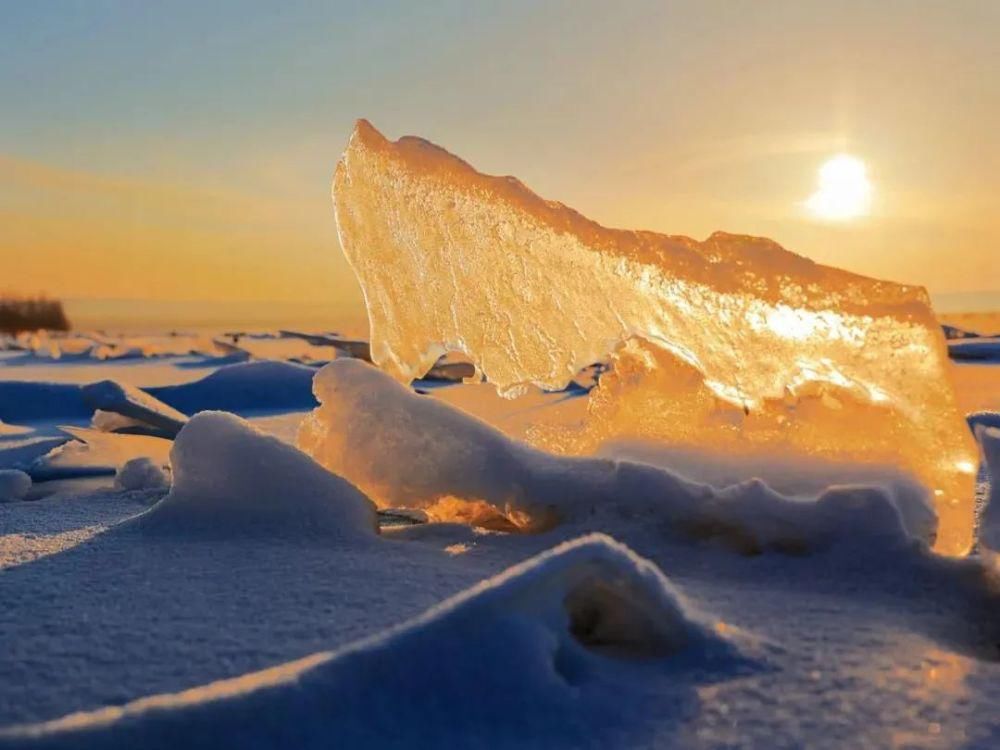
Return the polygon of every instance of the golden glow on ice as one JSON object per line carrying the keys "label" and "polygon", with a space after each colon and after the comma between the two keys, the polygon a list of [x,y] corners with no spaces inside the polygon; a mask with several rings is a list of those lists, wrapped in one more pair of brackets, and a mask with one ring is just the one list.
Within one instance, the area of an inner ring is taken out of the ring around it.
{"label": "golden glow on ice", "polygon": [[423,375],[446,350],[462,351],[501,392],[515,395],[529,384],[554,389],[564,387],[583,367],[614,355],[614,369],[591,394],[588,422],[577,431],[563,429],[534,436],[549,450],[588,454],[610,438],[635,437],[748,454],[771,452],[901,466],[935,492],[939,515],[938,550],[963,553],[971,544],[973,478],[960,464],[976,460],[975,446],[954,401],[944,340],[922,289],[862,277],[801,258],[765,238],[716,233],[702,243],[687,237],[608,229],[557,203],[541,199],[514,178],[486,176],[437,146],[410,136],[391,143],[366,122],[360,121],[335,174],[333,191],[340,241],[366,295],[374,362],[404,382]]}

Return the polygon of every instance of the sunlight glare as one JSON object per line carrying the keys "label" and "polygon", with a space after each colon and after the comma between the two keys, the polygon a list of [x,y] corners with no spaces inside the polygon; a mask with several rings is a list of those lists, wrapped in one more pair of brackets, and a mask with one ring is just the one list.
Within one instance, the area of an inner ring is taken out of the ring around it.
{"label": "sunlight glare", "polygon": [[830,158],[820,169],[818,190],[805,202],[807,207],[813,215],[821,219],[832,221],[842,221],[860,217],[868,214],[871,202],[872,186],[868,179],[866,166],[860,159],[844,154]]}

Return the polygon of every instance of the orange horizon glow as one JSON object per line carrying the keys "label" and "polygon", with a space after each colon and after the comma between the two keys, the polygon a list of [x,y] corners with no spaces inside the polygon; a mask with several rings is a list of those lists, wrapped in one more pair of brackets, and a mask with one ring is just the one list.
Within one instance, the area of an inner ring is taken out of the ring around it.
{"label": "orange horizon glow", "polygon": [[[272,21],[260,4],[248,3],[237,20],[220,8],[210,39],[188,33],[197,21],[180,8],[145,6],[130,13],[94,7],[57,15],[26,4],[11,12],[0,36],[9,63],[0,74],[0,96],[10,103],[0,135],[0,287],[9,292],[71,298],[335,303],[348,315],[362,315],[362,298],[339,249],[328,197],[333,170],[355,118],[368,117],[391,138],[412,133],[449,146],[491,174],[514,174],[541,196],[567,204],[607,226],[706,237],[717,230],[770,237],[796,253],[869,276],[925,286],[935,292],[1000,291],[1000,214],[996,212],[1000,59],[992,53],[1000,6],[884,8],[870,4],[804,2],[788,8],[730,7],[723,18],[702,3],[640,3],[627,11],[584,0],[568,15],[554,6],[505,4],[457,17],[445,8],[399,6],[398,12],[291,7],[281,33],[257,34]],[[850,221],[821,221],[802,206],[817,190],[817,169],[838,153],[863,157],[872,189],[870,209],[844,193],[819,193],[827,219],[847,212]],[[603,58],[589,54],[596,44],[614,51]]]}

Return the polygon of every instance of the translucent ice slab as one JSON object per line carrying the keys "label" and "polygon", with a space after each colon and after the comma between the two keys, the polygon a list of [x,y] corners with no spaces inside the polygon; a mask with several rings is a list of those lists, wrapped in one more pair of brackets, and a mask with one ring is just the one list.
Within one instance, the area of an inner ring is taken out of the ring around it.
{"label": "translucent ice slab", "polygon": [[587,454],[606,440],[633,437],[753,454],[783,453],[902,466],[932,490],[939,516],[937,549],[958,555],[971,545],[976,450],[954,401],[944,339],[923,289],[871,279],[815,263],[763,238],[717,233],[702,242],[685,237],[605,228],[563,205],[540,198],[514,178],[486,176],[434,144],[410,136],[391,143],[366,121],[360,121],[336,170],[333,193],[341,244],[363,288],[369,313],[373,362],[405,382],[423,375],[446,350],[462,351],[498,389],[513,396],[528,384],[561,389],[586,365],[613,355],[615,368],[592,393],[588,421],[578,432],[539,433],[537,441],[556,451]]}

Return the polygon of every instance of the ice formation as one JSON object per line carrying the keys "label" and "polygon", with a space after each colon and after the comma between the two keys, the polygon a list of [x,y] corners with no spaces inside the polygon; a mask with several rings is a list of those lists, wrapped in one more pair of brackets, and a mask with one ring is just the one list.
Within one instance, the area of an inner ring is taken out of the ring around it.
{"label": "ice formation", "polygon": [[0,502],[8,502],[21,500],[25,498],[31,489],[32,485],[31,477],[26,473],[22,471],[13,469],[0,469]]}
{"label": "ice formation", "polygon": [[656,680],[690,686],[758,669],[752,641],[739,630],[696,611],[658,568],[608,537],[593,535],[560,545],[476,585],[403,624],[333,652],[323,652],[261,671],[176,693],[155,696],[47,722],[0,730],[0,747],[102,748],[327,747],[484,747],[615,746],[615,731],[648,719],[651,710],[660,718],[674,716],[686,703],[655,694]]}
{"label": "ice formation", "polygon": [[412,392],[379,370],[355,360],[338,360],[324,367],[315,378],[314,389],[321,406],[302,421],[298,441],[299,447],[333,472],[345,477],[383,507],[423,509],[433,520],[466,522],[489,527],[541,531],[563,523],[580,529],[612,532],[638,524],[687,537],[718,539],[742,552],[758,552],[765,549],[811,551],[844,544],[883,549],[906,545],[911,535],[925,539],[933,534],[935,519],[924,494],[914,493],[910,483],[893,484],[890,476],[882,477],[885,486],[830,488],[817,498],[789,499],[756,480],[719,489],[689,481],[651,466],[607,459],[552,455],[513,440],[491,426],[447,404]]}
{"label": "ice formation", "polygon": [[175,436],[187,421],[187,416],[136,387],[110,380],[106,380],[84,386],[81,390],[83,399],[96,410],[115,413],[157,429],[170,437]]}
{"label": "ice formation", "polygon": [[333,197],[342,247],[363,288],[370,317],[372,359],[403,382],[422,376],[446,350],[463,351],[495,386],[513,394],[528,384],[563,388],[582,368],[617,351],[614,371],[592,392],[588,424],[581,434],[542,436],[551,448],[587,453],[609,438],[636,436],[730,452],[776,452],[903,466],[933,491],[940,522],[937,548],[954,554],[966,551],[972,540],[975,447],[954,403],[944,339],[923,289],[870,279],[811,262],[763,238],[717,233],[701,243],[686,237],[607,229],[560,204],[541,199],[514,178],[486,176],[435,145],[411,136],[390,143],[366,121],[359,122],[335,173]]}
{"label": "ice formation", "polygon": [[170,493],[146,513],[134,520],[145,532],[187,535],[204,534],[224,537],[234,534],[297,538],[319,536],[325,539],[357,541],[372,539],[377,531],[376,511],[370,500],[345,480],[322,469],[307,456],[273,436],[266,435],[235,415],[219,412],[202,412],[191,419],[179,433],[170,454],[173,482]]}

